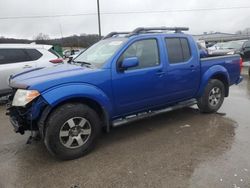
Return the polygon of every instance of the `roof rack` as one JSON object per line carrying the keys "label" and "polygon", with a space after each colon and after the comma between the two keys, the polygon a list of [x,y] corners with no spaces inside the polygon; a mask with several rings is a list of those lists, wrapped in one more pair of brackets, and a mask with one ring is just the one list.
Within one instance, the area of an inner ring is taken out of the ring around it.
{"label": "roof rack", "polygon": [[110,38],[116,35],[122,35],[127,34],[129,36],[136,35],[142,33],[155,33],[155,31],[159,32],[160,31],[175,31],[175,33],[182,33],[182,31],[187,31],[190,29],[187,27],[139,27],[137,28],[131,32],[112,32],[107,35],[104,37],[102,38],[105,39]]}
{"label": "roof rack", "polygon": [[140,28],[136,28],[133,32],[132,30],[131,36],[132,35],[143,33],[146,33],[152,31],[175,31],[175,33],[182,33],[182,31],[187,31],[190,29],[187,27],[138,27]]}
{"label": "roof rack", "polygon": [[110,33],[104,37],[102,38],[105,39],[110,38],[116,35],[120,35],[129,34],[132,32],[112,32]]}

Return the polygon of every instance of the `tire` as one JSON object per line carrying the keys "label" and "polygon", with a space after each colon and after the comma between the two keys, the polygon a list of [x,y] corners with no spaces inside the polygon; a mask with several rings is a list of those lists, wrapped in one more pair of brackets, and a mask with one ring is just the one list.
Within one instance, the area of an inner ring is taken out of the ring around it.
{"label": "tire", "polygon": [[59,159],[64,160],[70,160],[78,158],[88,153],[93,147],[100,133],[101,127],[100,119],[97,113],[92,109],[86,105],[82,104],[74,103],[67,103],[55,109],[49,117],[47,122],[47,126],[45,132],[45,137],[44,141],[47,148],[52,155]]}
{"label": "tire", "polygon": [[202,96],[198,101],[198,104],[197,104],[201,112],[206,113],[212,113],[218,111],[218,110],[221,106],[224,100],[225,94],[225,88],[224,84],[220,81],[216,79],[211,79],[207,85],[204,92]]}

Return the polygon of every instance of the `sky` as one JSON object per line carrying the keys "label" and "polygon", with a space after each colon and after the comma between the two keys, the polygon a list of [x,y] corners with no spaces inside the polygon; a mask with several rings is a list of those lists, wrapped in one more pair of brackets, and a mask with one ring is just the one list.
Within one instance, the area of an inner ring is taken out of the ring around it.
{"label": "sky", "polygon": [[[156,26],[185,26],[190,28],[189,34],[198,34],[212,31],[233,33],[244,28],[250,27],[250,0],[157,0],[100,0],[101,23],[102,35],[106,34],[113,31],[131,31],[137,27]],[[40,33],[48,34],[52,38],[58,38],[72,35],[87,34],[98,34],[97,7],[97,0],[18,0],[0,0],[0,36],[16,38],[23,38],[32,39]],[[242,8],[224,9],[218,10],[221,8],[231,8],[234,7],[240,7]],[[198,10],[203,9],[202,11],[185,11],[188,10]],[[30,18],[38,15],[39,18]],[[204,10],[204,9],[217,9],[215,10]],[[70,16],[61,16],[63,15],[72,15]],[[41,16],[49,16],[47,17],[39,17]]]}

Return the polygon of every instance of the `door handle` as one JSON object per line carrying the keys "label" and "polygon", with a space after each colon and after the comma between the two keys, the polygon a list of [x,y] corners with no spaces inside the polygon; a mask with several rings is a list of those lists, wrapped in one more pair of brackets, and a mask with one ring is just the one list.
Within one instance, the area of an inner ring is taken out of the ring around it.
{"label": "door handle", "polygon": [[194,68],[195,66],[194,65],[190,65],[190,68]]}
{"label": "door handle", "polygon": [[160,77],[164,75],[166,73],[162,70],[158,70],[156,73],[156,75],[160,76]]}
{"label": "door handle", "polygon": [[195,65],[190,65],[191,71],[194,72],[195,72]]}
{"label": "door handle", "polygon": [[32,66],[28,65],[24,65],[23,68],[32,68]]}

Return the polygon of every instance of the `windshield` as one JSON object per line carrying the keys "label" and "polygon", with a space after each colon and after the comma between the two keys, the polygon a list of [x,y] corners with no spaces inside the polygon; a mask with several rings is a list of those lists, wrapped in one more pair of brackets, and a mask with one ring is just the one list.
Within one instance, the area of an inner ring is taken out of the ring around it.
{"label": "windshield", "polygon": [[121,46],[127,39],[125,38],[114,38],[116,39],[112,39],[102,40],[92,46],[78,56],[72,61],[76,62],[80,62],[79,63],[83,62],[91,64],[98,68],[99,68],[104,65],[109,58],[111,58],[114,54]]}
{"label": "windshield", "polygon": [[242,46],[244,42],[245,41],[233,41],[229,42],[223,43],[225,44],[220,47],[223,49],[240,49]]}

